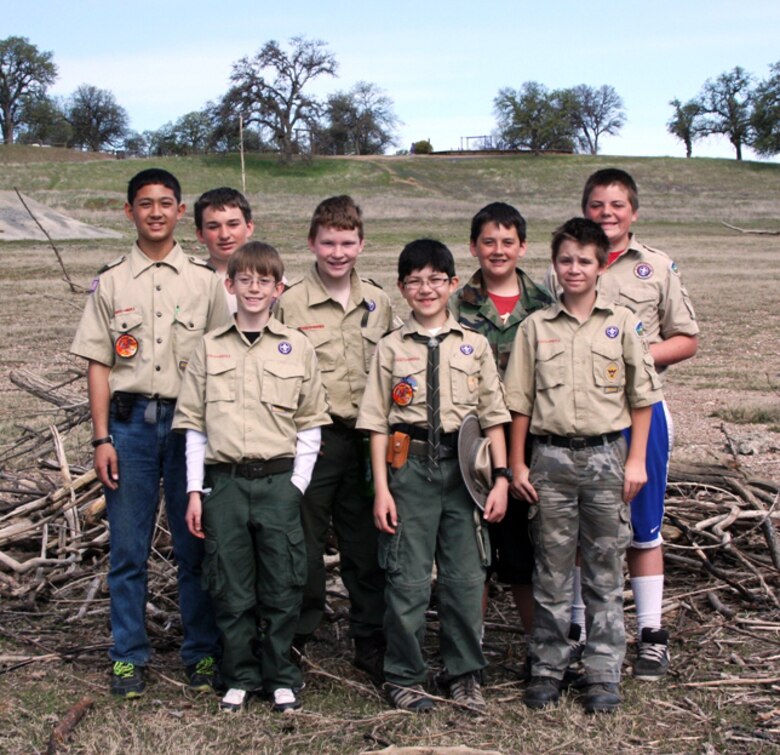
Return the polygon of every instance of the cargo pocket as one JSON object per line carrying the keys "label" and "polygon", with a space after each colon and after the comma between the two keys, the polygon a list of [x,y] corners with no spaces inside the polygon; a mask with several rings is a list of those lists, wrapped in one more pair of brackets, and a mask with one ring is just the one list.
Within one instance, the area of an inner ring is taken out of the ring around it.
{"label": "cargo pocket", "polygon": [[190,357],[205,332],[207,319],[205,313],[177,311],[172,329],[173,350],[178,368],[182,371],[186,368]]}
{"label": "cargo pocket", "polygon": [[403,530],[403,524],[400,520],[397,525],[395,534],[391,535],[380,531],[378,546],[378,560],[380,568],[384,570],[388,575],[398,574],[400,572],[401,552],[401,538]]}
{"label": "cargo pocket", "polygon": [[370,327],[366,327],[361,330],[363,353],[364,370],[367,374],[370,369],[373,356],[378,343],[385,333],[385,329],[375,325]]}
{"label": "cargo pocket", "polygon": [[630,505],[625,504],[620,506],[618,511],[620,524],[617,541],[617,545],[622,553],[626,551],[630,544],[633,537],[633,530],[631,522],[631,512]]}
{"label": "cargo pocket", "polygon": [[297,528],[287,532],[287,538],[289,558],[289,586],[301,587],[306,583],[307,571],[307,562],[306,549],[304,535],[302,528]]}
{"label": "cargo pocket", "polygon": [[478,364],[471,354],[467,355],[457,352],[450,360],[450,366],[451,384],[453,403],[459,405],[474,406],[478,405],[480,377]]}
{"label": "cargo pocket", "polygon": [[263,364],[261,399],[263,403],[268,404],[286,409],[293,410],[297,408],[304,375],[304,369],[302,364],[295,362],[270,361]]}
{"label": "cargo pocket", "polygon": [[218,544],[214,539],[206,538],[204,542],[204,547],[205,553],[202,567],[201,586],[214,600],[218,600],[223,597],[225,582],[224,573],[220,559]]}
{"label": "cargo pocket", "polygon": [[539,343],[536,348],[535,381],[537,390],[542,391],[551,390],[564,384],[566,362],[563,343],[558,342],[553,343]]}
{"label": "cargo pocket", "polygon": [[528,524],[527,522],[529,537],[534,546],[535,549],[538,549],[539,543],[539,508],[538,504],[530,504],[528,508]]}
{"label": "cargo pocket", "polygon": [[234,402],[236,397],[236,388],[237,374],[236,363],[233,358],[217,359],[207,359],[206,368],[206,378],[205,401],[208,403],[222,401]]}
{"label": "cargo pocket", "polygon": [[624,387],[626,382],[625,367],[621,342],[605,342],[594,343],[592,347],[592,353],[594,381],[597,386],[603,389],[615,389]]}

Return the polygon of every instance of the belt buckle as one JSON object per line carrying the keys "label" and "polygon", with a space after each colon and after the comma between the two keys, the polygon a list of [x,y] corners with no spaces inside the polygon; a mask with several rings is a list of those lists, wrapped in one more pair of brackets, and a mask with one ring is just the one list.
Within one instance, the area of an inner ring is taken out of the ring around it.
{"label": "belt buckle", "polygon": [[245,469],[245,477],[249,479],[257,479],[262,476],[263,472],[264,464],[261,462],[249,462],[244,465]]}
{"label": "belt buckle", "polygon": [[587,448],[587,438],[581,437],[573,437],[569,439],[569,446],[571,450],[581,450]]}

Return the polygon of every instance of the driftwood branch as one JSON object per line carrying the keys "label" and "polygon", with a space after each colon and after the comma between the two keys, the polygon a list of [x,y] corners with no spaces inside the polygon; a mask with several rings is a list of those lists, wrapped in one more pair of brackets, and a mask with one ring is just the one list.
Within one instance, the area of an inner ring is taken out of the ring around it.
{"label": "driftwood branch", "polygon": [[743,234],[762,235],[772,235],[770,236],[780,235],[780,230],[769,230],[749,229],[745,229],[729,224],[724,221],[720,221],[722,225],[732,230],[734,230]]}

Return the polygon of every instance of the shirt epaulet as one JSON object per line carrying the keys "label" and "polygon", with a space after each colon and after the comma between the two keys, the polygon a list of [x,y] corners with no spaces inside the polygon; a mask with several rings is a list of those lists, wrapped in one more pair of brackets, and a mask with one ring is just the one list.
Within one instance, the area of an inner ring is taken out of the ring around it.
{"label": "shirt epaulet", "polygon": [[100,275],[125,261],[127,258],[126,254],[121,256],[109,262],[104,265],[98,270],[97,275]]}
{"label": "shirt epaulet", "polygon": [[201,258],[194,255],[189,255],[187,258],[190,262],[199,266],[204,267],[212,271],[212,272],[216,272],[216,268],[214,268],[210,261],[206,259]]}
{"label": "shirt epaulet", "polygon": [[381,290],[383,290],[381,285],[373,279],[372,278],[359,276],[359,279],[364,283],[368,283]]}
{"label": "shirt epaulet", "polygon": [[287,291],[296,286],[297,286],[303,282],[306,276],[299,276],[291,280],[289,280],[284,290]]}

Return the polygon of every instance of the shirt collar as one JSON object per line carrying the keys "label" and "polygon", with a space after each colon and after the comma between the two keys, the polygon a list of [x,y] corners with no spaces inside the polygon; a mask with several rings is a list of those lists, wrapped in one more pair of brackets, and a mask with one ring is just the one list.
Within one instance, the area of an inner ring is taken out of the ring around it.
{"label": "shirt collar", "polygon": [[130,259],[131,270],[133,277],[137,277],[142,273],[153,265],[157,265],[164,264],[175,269],[177,273],[181,273],[183,267],[186,261],[186,257],[178,242],[174,242],[174,246],[162,260],[152,260],[142,251],[136,242],[131,250]]}
{"label": "shirt collar", "polygon": [[[313,263],[306,275],[306,278],[309,285],[309,305],[315,305],[334,300],[325,286],[317,271],[316,263]],[[364,302],[364,296],[362,283],[354,267],[350,272],[350,295],[349,300],[352,305],[357,306]]]}
{"label": "shirt collar", "polygon": [[[418,322],[411,313],[400,329],[400,336],[406,337],[416,333],[426,337],[430,337],[429,331],[418,323]],[[463,333],[464,329],[454,318],[448,310],[446,320],[437,336],[441,336],[449,332],[454,332]]]}

